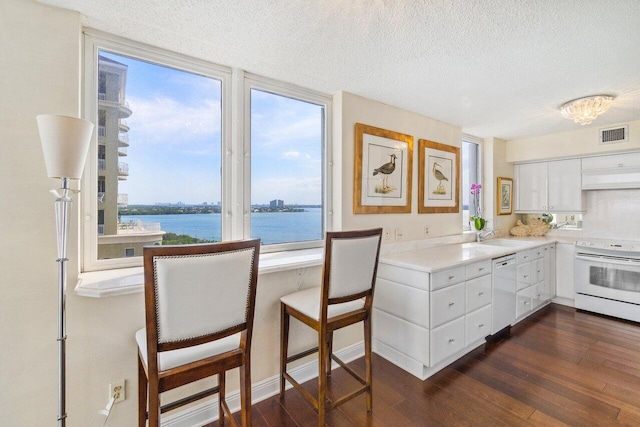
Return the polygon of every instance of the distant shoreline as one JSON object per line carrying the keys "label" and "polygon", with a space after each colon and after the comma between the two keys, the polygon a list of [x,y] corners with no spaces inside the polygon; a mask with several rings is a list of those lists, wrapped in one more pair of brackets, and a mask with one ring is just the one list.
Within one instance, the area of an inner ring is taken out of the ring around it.
{"label": "distant shoreline", "polygon": [[[145,205],[128,205],[130,206],[118,210],[119,215],[135,216],[136,215],[182,215],[205,214],[220,214],[221,211],[220,206],[210,206],[206,205],[192,206],[167,206]],[[295,205],[282,208],[271,208],[267,206],[251,206],[251,213],[279,213],[304,212],[306,207],[315,208],[321,208],[320,205]]]}

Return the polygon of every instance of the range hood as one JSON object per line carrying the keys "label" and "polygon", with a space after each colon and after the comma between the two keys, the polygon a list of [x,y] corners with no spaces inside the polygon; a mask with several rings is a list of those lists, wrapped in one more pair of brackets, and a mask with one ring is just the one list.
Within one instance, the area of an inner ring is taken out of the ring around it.
{"label": "range hood", "polygon": [[582,190],[623,189],[640,188],[640,152],[584,158],[582,160]]}

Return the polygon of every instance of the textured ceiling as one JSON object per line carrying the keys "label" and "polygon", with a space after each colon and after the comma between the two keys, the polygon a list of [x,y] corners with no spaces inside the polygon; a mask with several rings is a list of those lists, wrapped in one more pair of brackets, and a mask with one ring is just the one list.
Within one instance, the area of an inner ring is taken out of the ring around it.
{"label": "textured ceiling", "polygon": [[463,131],[476,136],[514,139],[574,130],[581,127],[559,115],[558,107],[568,100],[599,93],[616,95],[617,99],[611,110],[588,126],[601,127],[608,124],[640,119],[640,0],[439,0],[39,0],[44,3],[78,11],[84,15],[84,25],[134,40],[331,94],[346,91],[462,127]]}

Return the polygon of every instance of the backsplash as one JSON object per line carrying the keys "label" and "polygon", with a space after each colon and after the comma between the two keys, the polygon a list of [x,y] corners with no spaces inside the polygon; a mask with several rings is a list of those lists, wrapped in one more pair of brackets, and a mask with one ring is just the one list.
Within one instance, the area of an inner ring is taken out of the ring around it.
{"label": "backsplash", "polygon": [[608,190],[586,191],[587,203],[586,212],[582,217],[582,238],[598,238],[640,241],[640,189],[624,189],[622,190]]}

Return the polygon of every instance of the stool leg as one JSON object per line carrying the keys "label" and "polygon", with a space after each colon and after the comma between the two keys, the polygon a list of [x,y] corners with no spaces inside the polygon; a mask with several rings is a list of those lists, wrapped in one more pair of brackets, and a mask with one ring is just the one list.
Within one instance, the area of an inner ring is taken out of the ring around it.
{"label": "stool leg", "polygon": [[288,352],[289,325],[290,321],[290,316],[286,313],[286,309],[285,304],[281,302],[281,338],[280,361],[280,399],[284,399],[285,387],[285,379],[284,374],[286,371]]}
{"label": "stool leg", "polygon": [[148,383],[145,371],[142,362],[139,356],[138,361],[138,427],[146,427],[147,411],[147,393]]}
{"label": "stool leg", "polygon": [[149,404],[148,411],[149,427],[160,427],[160,397],[158,383],[157,379],[152,376],[149,380]]}
{"label": "stool leg", "polygon": [[371,319],[370,314],[364,321],[364,336],[365,358],[365,380],[367,384],[368,388],[366,396],[367,411],[372,411],[372,355],[371,346],[372,334]]}
{"label": "stool leg", "polygon": [[328,345],[327,362],[326,373],[327,371],[327,376],[330,377],[332,372],[331,368],[332,362],[332,358],[331,360],[332,355],[333,339],[333,331],[332,331],[328,333]]}
{"label": "stool leg", "polygon": [[241,423],[242,427],[250,427],[252,422],[251,411],[251,390],[250,359],[249,355],[246,355],[245,364],[240,367],[240,392],[241,414]]}
{"label": "stool leg", "polygon": [[319,371],[318,382],[318,425],[322,427],[325,425],[326,405],[326,401],[327,371],[326,373],[327,361],[328,339],[326,331],[326,325],[322,325],[318,332],[319,355],[318,358]]}
{"label": "stool leg", "polygon": [[225,402],[226,375],[225,371],[218,374],[219,397],[218,401],[219,419],[218,424],[220,427],[224,426],[225,422],[225,413],[223,407],[223,402]]}

